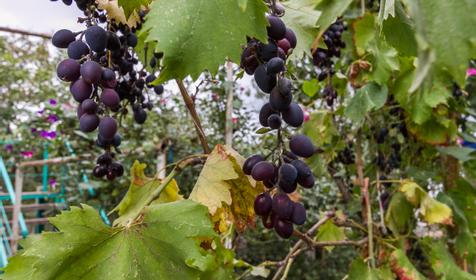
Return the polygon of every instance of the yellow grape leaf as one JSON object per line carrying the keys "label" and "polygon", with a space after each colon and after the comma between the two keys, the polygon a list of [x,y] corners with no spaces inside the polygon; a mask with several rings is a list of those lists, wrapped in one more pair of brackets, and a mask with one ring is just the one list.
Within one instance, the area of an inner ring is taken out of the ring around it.
{"label": "yellow grape leaf", "polygon": [[416,183],[412,181],[406,180],[401,184],[399,189],[405,196],[407,200],[419,209],[423,219],[430,224],[434,224],[437,223],[441,224],[452,225],[452,211],[450,207],[443,203],[433,198],[422,188]]}
{"label": "yellow grape leaf", "polygon": [[408,201],[412,203],[414,206],[418,206],[423,198],[427,196],[427,193],[416,183],[412,181],[406,180],[401,184],[401,185],[399,190],[404,194]]}
{"label": "yellow grape leaf", "polygon": [[209,156],[190,195],[189,199],[196,201],[207,206],[215,224],[215,229],[219,229],[219,232],[224,232],[230,224],[234,224],[237,230],[241,232],[245,230],[247,226],[254,226],[255,222],[255,215],[253,205],[255,197],[265,189],[261,182],[257,182],[243,173],[242,168],[245,159],[230,147],[221,145],[217,145]]}
{"label": "yellow grape leaf", "polygon": [[[133,165],[130,172],[131,174],[131,184],[128,191],[122,200],[111,212],[118,211],[119,217],[112,223],[115,225],[121,225],[125,226],[131,222],[143,209],[152,193],[161,185],[162,181],[161,179],[147,177],[144,172],[147,165],[136,160]],[[182,200],[183,198],[179,193],[179,189],[175,180],[172,180],[165,188],[157,199],[152,202],[152,204],[171,202],[178,200]]]}
{"label": "yellow grape leaf", "polygon": [[96,0],[97,5],[101,9],[106,10],[108,18],[127,25],[130,27],[136,27],[139,22],[140,22],[140,18],[137,12],[135,11],[130,15],[128,19],[126,19],[125,13],[123,7],[118,6],[118,0]]}
{"label": "yellow grape leaf", "polygon": [[443,203],[436,200],[429,196],[427,196],[421,203],[421,212],[424,218],[429,224],[433,224],[437,223],[441,224],[452,225],[452,211],[450,207]]}

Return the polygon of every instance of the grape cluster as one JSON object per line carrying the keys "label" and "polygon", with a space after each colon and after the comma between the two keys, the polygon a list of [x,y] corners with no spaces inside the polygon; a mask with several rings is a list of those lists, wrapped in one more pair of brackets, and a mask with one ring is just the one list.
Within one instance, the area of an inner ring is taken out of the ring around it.
{"label": "grape cluster", "polygon": [[269,39],[266,44],[250,37],[241,57],[241,66],[247,74],[253,75],[258,87],[264,92],[269,94],[269,102],[263,105],[259,114],[259,122],[264,127],[268,127],[272,132],[277,130],[278,146],[272,160],[267,160],[263,155],[254,155],[246,159],[242,169],[244,173],[252,176],[255,180],[263,182],[267,190],[256,197],[254,204],[255,213],[261,217],[265,228],[274,228],[278,235],[284,238],[288,238],[292,235],[294,230],[293,225],[303,225],[306,219],[306,210],[301,203],[293,202],[288,195],[296,191],[298,184],[305,188],[313,188],[315,181],[314,177],[309,167],[299,157],[307,158],[315,153],[316,149],[309,138],[301,134],[296,134],[289,139],[289,150],[285,149],[282,133],[287,127],[282,124],[286,123],[290,127],[300,127],[304,120],[304,113],[300,106],[293,101],[291,80],[284,77],[286,60],[296,46],[297,42],[295,34],[291,29],[286,27],[282,20],[277,16],[269,14],[268,19],[269,25],[267,29]]}
{"label": "grape cluster", "polygon": [[318,80],[321,81],[328,79],[328,83],[322,92],[322,97],[325,99],[328,106],[332,106],[337,97],[337,93],[330,82],[330,77],[334,75],[335,71],[333,58],[339,58],[341,55],[341,49],[345,48],[346,44],[342,39],[342,34],[347,28],[342,19],[338,19],[323,33],[323,40],[327,48],[317,48],[313,53],[313,63],[318,69]]}
{"label": "grape cluster", "polygon": [[[97,145],[106,150],[107,155],[113,147],[117,152],[122,139],[117,133],[120,119],[128,113],[127,105],[131,106],[135,122],[142,125],[147,119],[146,109],[151,110],[153,106],[148,93],[149,88],[159,95],[163,93],[164,89],[162,85],[153,86],[151,83],[156,79],[155,73],[148,73],[143,66],[139,65],[138,57],[134,50],[138,43],[138,39],[135,33],[135,29],[122,24],[118,24],[113,21],[107,23],[106,28],[100,25],[107,21],[106,13],[98,9],[93,1],[76,1],[77,6],[84,11],[85,18],[80,18],[81,22],[85,23],[86,29],[77,33],[66,29],[58,30],[52,37],[52,44],[59,48],[67,49],[68,58],[60,62],[57,67],[57,74],[60,79],[66,82],[70,82],[70,91],[74,99],[79,103],[77,111],[80,130],[86,133],[98,130]],[[109,164],[100,164],[98,158],[98,164],[93,173],[98,177],[106,176],[111,180],[122,175],[122,168],[116,168],[119,163]],[[158,67],[159,61],[162,57],[162,53],[156,53],[150,59],[149,64],[152,69]],[[144,12],[140,12],[141,18],[145,16]],[[70,4],[71,0],[65,2]]]}
{"label": "grape cluster", "polygon": [[123,167],[120,163],[113,161],[114,155],[114,153],[111,153],[107,152],[98,157],[98,158],[96,162],[98,164],[94,167],[93,171],[93,175],[96,177],[100,178],[106,176],[108,180],[113,180],[117,177],[118,177],[122,176],[124,172],[124,168]]}

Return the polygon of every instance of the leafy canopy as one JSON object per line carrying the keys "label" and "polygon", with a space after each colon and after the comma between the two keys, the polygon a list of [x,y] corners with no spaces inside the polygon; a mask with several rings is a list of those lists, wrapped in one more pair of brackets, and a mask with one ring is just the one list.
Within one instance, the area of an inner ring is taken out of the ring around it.
{"label": "leafy canopy", "polygon": [[218,0],[214,1],[202,0],[193,1],[183,0],[156,0],[151,4],[147,19],[143,26],[144,32],[148,32],[147,41],[157,41],[156,51],[164,52],[163,69],[159,75],[157,84],[175,78],[182,79],[189,75],[195,80],[205,69],[215,74],[219,65],[223,64],[226,58],[236,62],[240,60],[241,46],[246,44],[246,36],[255,37],[266,42],[266,29],[267,21],[265,15],[267,8],[262,0],[248,0],[245,9],[239,6],[242,1],[232,0]]}

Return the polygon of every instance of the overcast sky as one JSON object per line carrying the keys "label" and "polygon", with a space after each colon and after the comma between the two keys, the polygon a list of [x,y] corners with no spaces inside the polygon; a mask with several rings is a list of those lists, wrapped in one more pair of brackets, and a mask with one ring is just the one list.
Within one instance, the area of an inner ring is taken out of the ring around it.
{"label": "overcast sky", "polygon": [[0,0],[0,17],[1,21],[0,26],[27,30],[33,32],[37,32],[51,34],[56,30],[64,28],[74,30],[78,30],[82,27],[76,22],[77,17],[81,15],[81,11],[74,4],[70,6],[64,5],[61,0],[52,3],[50,0]]}

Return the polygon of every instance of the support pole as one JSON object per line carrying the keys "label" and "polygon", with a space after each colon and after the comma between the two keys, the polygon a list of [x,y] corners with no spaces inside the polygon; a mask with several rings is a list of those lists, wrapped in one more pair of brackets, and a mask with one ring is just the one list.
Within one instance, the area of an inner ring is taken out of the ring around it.
{"label": "support pole", "polygon": [[18,237],[20,236],[19,229],[19,218],[21,209],[22,201],[22,193],[23,177],[23,173],[20,167],[17,166],[15,174],[15,203],[13,207],[13,212],[12,229],[13,235],[11,240],[11,244],[12,254],[15,254],[17,251],[17,247]]}

